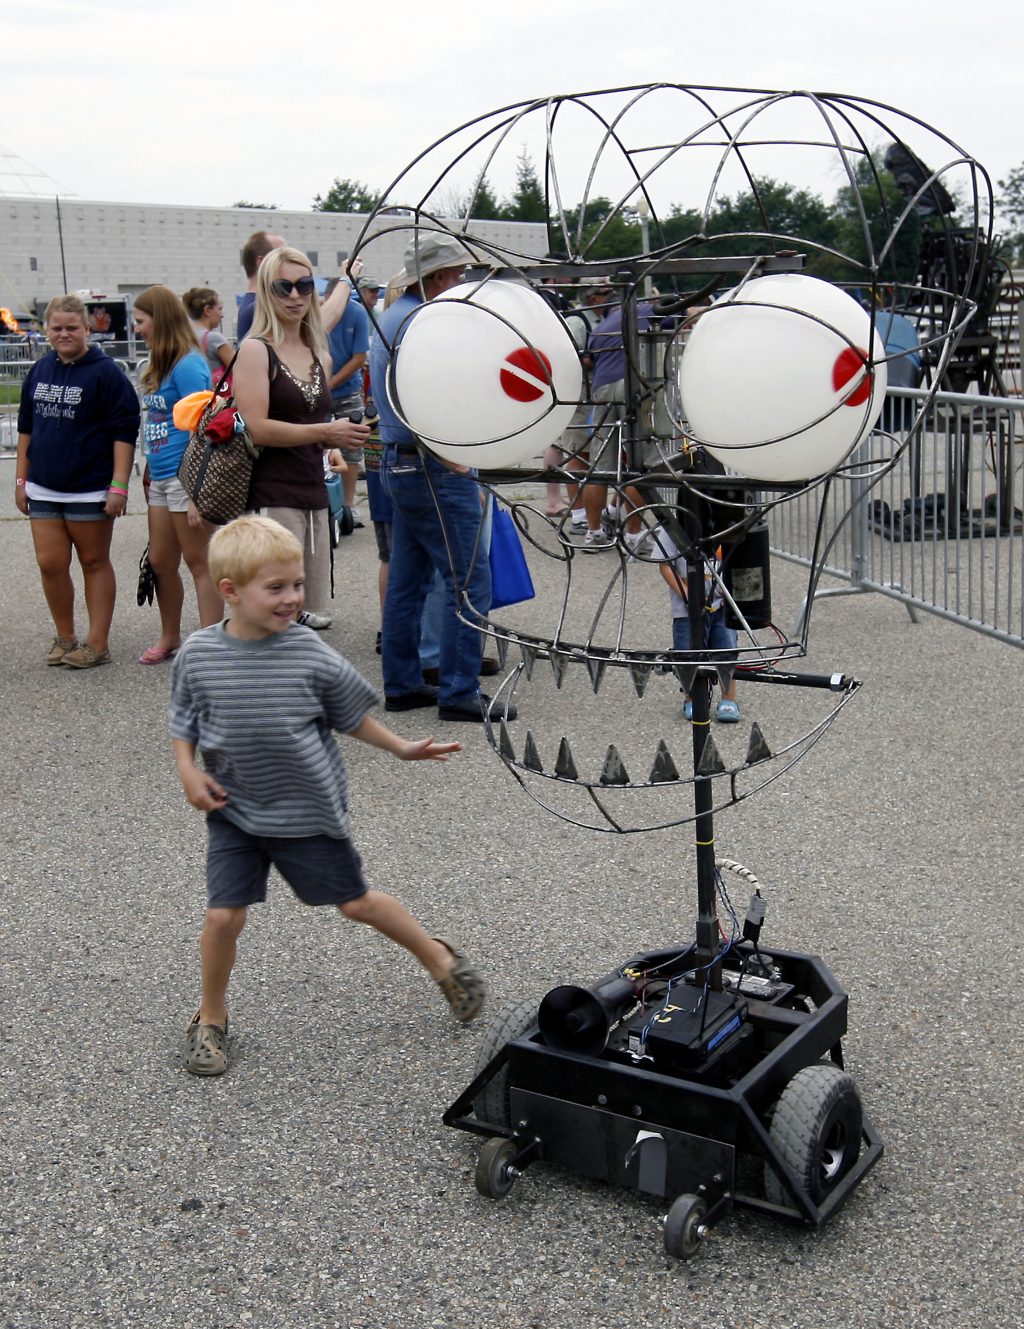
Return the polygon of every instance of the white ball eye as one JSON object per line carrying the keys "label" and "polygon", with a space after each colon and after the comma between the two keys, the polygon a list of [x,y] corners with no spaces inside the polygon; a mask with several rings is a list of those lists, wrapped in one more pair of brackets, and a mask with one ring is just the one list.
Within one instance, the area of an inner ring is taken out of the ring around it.
{"label": "white ball eye", "polygon": [[680,386],[685,417],[693,438],[725,465],[752,478],[773,481],[803,481],[823,475],[841,464],[872,426],[880,410],[888,382],[883,348],[867,312],[842,290],[814,277],[784,274],[756,279],[718,299],[693,327],[681,359]]}
{"label": "white ball eye", "polygon": [[460,464],[495,469],[518,464],[535,456],[564,433],[582,393],[582,370],[570,332],[544,299],[523,283],[492,279],[485,283],[465,283],[416,308],[390,361],[386,385],[392,405],[407,426],[438,456]]}

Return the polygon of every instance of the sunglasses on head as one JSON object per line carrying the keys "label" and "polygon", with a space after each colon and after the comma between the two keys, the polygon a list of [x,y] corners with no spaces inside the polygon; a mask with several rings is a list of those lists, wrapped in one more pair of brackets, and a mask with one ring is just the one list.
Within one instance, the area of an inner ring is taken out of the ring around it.
{"label": "sunglasses on head", "polygon": [[311,296],[315,289],[315,279],[311,277],[305,277],[293,282],[283,279],[276,279],[270,283],[270,289],[275,296],[282,299],[287,298],[294,290],[299,296],[304,297]]}

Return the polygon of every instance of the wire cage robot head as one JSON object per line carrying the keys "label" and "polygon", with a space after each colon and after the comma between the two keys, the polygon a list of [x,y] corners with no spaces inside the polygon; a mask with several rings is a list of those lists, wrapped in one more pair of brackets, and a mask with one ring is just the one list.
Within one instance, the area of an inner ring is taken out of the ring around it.
{"label": "wire cage robot head", "polygon": [[[796,674],[787,664],[807,654],[809,611],[786,632],[773,605],[769,533],[774,510],[793,504],[817,534],[801,598],[808,608],[832,540],[878,479],[919,439],[928,394],[919,393],[894,429],[883,413],[888,384],[915,354],[934,392],[976,307],[975,296],[992,253],[989,183],[978,165],[947,137],[892,108],[842,96],[652,85],[528,101],[479,118],[435,143],[394,182],[360,238],[360,249],[395,231],[397,202],[410,247],[456,242],[471,259],[461,282],[416,305],[388,339],[387,396],[397,415],[430,452],[450,465],[479,468],[480,485],[512,518],[528,552],[537,598],[497,611],[462,587],[458,612],[491,640],[507,670],[497,700],[516,700],[529,725],[518,745],[499,717],[485,726],[497,753],[531,796],[567,820],[612,831],[648,830],[695,819],[677,797],[679,783],[711,789],[714,808],[731,805],[775,779],[818,740],[858,686],[844,673]],[[536,147],[548,220],[546,258],[500,244],[472,218],[474,197],[511,147],[522,155],[524,141]],[[765,742],[766,725],[754,723],[739,749],[726,752],[707,724],[714,681],[795,685],[824,701],[823,713],[801,718],[787,702],[782,719],[798,736]],[[635,746],[649,745],[650,773],[631,780],[620,734],[586,752],[559,727],[588,695],[616,717]],[[835,181],[842,226],[828,230],[814,208],[797,217],[793,189],[775,183],[787,162]],[[681,738],[650,729],[651,698],[677,696],[684,690],[695,732],[692,771],[672,755]],[[443,190],[469,171],[475,180],[459,217],[442,216]],[[888,336],[895,308],[915,324],[913,353]],[[668,630],[664,585],[687,631]],[[576,289],[575,309],[545,297]],[[482,521],[476,558],[488,557]]]}

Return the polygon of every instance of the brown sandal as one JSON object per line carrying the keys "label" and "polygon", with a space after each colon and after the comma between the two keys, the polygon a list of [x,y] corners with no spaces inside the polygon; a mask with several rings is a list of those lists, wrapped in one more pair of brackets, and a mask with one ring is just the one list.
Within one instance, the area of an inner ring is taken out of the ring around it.
{"label": "brown sandal", "polygon": [[188,1027],[184,1060],[185,1069],[192,1074],[200,1076],[212,1076],[224,1073],[228,1067],[227,1046],[227,1018],[223,1028],[218,1025],[200,1023],[200,1010],[197,1010]]}
{"label": "brown sandal", "polygon": [[473,1020],[478,1015],[484,1004],[486,996],[486,985],[478,972],[468,961],[463,951],[444,938],[433,938],[451,952],[455,961],[453,968],[437,982],[448,1002],[455,1019],[464,1023]]}

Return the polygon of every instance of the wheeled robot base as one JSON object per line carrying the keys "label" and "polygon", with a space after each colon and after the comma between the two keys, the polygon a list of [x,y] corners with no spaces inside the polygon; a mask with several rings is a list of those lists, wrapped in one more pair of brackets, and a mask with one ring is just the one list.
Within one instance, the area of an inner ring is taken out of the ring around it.
{"label": "wheeled robot base", "polygon": [[669,1255],[685,1259],[695,1254],[704,1235],[736,1205],[822,1227],[882,1155],[883,1144],[864,1112],[855,1082],[843,1069],[841,1039],[847,1030],[847,997],[820,958],[793,953],[764,954],[743,942],[725,956],[713,991],[693,946],[636,956],[592,988],[556,987],[539,1004],[523,1001],[492,1019],[478,1058],[476,1077],[444,1115],[445,1124],[488,1137],[479,1154],[475,1184],[482,1195],[499,1200],[529,1164],[543,1161],[668,1200],[663,1239]]}

